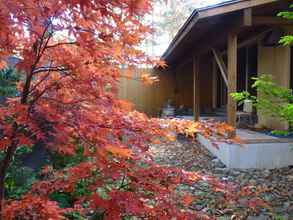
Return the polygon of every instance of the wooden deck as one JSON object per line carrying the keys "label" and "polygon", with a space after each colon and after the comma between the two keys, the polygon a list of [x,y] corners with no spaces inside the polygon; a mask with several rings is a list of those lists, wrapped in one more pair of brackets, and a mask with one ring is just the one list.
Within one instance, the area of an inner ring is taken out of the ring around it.
{"label": "wooden deck", "polygon": [[260,132],[258,132],[246,129],[237,129],[236,131],[236,135],[240,137],[242,141],[243,141],[247,144],[253,144],[270,143],[293,143],[293,138],[277,137],[273,136]]}
{"label": "wooden deck", "polygon": [[284,167],[293,165],[293,138],[284,138],[271,136],[264,133],[243,129],[237,129],[235,133],[239,136],[243,143],[239,144],[229,144],[225,142],[217,142],[217,149],[209,139],[199,134],[197,138],[200,143],[205,147],[213,154],[219,158],[228,168],[247,169],[253,168],[254,169],[271,169]]}

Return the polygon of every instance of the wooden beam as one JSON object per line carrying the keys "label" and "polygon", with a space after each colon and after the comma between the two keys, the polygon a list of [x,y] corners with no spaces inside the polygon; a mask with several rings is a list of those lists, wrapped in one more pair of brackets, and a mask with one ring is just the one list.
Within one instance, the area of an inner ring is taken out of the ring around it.
{"label": "wooden beam", "polygon": [[211,48],[215,48],[216,46],[222,42],[225,42],[227,39],[228,33],[232,31],[237,33],[237,32],[241,30],[242,26],[241,24],[242,20],[241,21],[239,17],[234,20],[222,26],[221,27],[220,29],[216,29],[211,32],[213,33],[210,32],[199,42],[192,49],[190,54],[195,54],[200,55],[208,52]]}
{"label": "wooden beam", "polygon": [[[193,27],[199,20],[214,16],[226,14],[231,12],[243,10],[261,5],[267,4],[279,1],[280,0],[245,0],[234,3],[227,3],[219,6],[206,9],[204,9],[196,11],[195,15],[191,17],[188,21],[181,29],[171,43],[169,47],[163,56],[165,58],[169,56],[172,52],[189,32],[190,32]],[[202,48],[207,48],[206,45],[202,45],[200,50],[202,50],[198,53],[202,53],[207,51]],[[221,30],[221,32],[218,36],[222,36],[225,32],[225,30]],[[216,39],[212,38],[214,39],[207,41],[209,45]],[[243,26],[243,21],[241,21],[241,26]],[[239,21],[237,21],[238,25],[239,27]],[[249,9],[248,11],[245,13],[249,13]]]}
{"label": "wooden beam", "polygon": [[222,58],[216,49],[212,48],[212,51],[214,55],[216,62],[219,68],[224,81],[226,85],[227,86],[228,86],[227,71],[226,65],[225,64]]}
{"label": "wooden beam", "polygon": [[248,9],[244,9],[243,12],[243,25],[246,26],[252,26],[252,8],[246,8]]}
{"label": "wooden beam", "polygon": [[193,59],[193,109],[194,119],[195,121],[199,121],[200,113],[200,94],[199,71],[199,61],[198,57],[194,56]]}
{"label": "wooden beam", "polygon": [[228,101],[227,108],[228,120],[228,124],[234,127],[236,127],[236,103],[230,95],[232,93],[237,91],[237,34],[232,32],[231,31],[228,35],[228,93]]}
{"label": "wooden beam", "polygon": [[[216,44],[227,39],[227,33],[231,31],[237,32],[241,30],[243,28],[244,18],[240,17],[234,21],[230,24],[224,26],[220,31],[214,32],[202,41],[194,48],[192,53],[195,54],[202,54],[208,51],[210,47],[215,47]],[[260,33],[250,38],[239,43],[238,48],[242,48],[248,45],[252,44],[256,42],[267,33],[273,29],[270,25],[277,25],[278,23],[284,25],[293,25],[293,21],[291,20],[274,17],[269,18],[265,16],[252,16],[252,26],[258,24],[267,24],[267,29]],[[249,10],[245,13],[250,13]],[[217,38],[213,37],[215,36],[219,36]],[[248,25],[249,21],[247,21]],[[248,18],[245,19],[249,20]]]}
{"label": "wooden beam", "polygon": [[240,1],[236,3],[231,3],[223,4],[222,6],[210,8],[209,9],[199,10],[199,17],[200,19],[218,15],[222,15],[228,13],[241,10],[248,8],[256,7],[257,6],[275,2],[279,1],[277,0],[247,0],[245,1]]}
{"label": "wooden beam", "polygon": [[289,19],[285,19],[280,17],[272,16],[253,16],[252,19],[252,25],[256,26],[259,25],[293,25],[293,21]]}
{"label": "wooden beam", "polygon": [[[240,49],[256,43],[257,43],[259,39],[260,39],[265,36],[264,35],[268,33],[272,30],[274,29],[272,28],[270,28],[266,30],[249,38],[245,40],[244,40],[237,45],[237,48]],[[221,52],[221,55],[223,55],[227,54],[227,50]]]}

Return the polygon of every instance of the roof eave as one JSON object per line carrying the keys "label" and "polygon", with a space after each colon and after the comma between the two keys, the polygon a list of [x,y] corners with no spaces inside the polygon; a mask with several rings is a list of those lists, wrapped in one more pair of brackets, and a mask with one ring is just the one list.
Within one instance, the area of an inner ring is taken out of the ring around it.
{"label": "roof eave", "polygon": [[279,1],[277,0],[258,0],[260,1],[252,0],[232,0],[230,1],[224,2],[203,8],[195,9],[191,15],[179,30],[174,38],[169,45],[167,49],[162,56],[161,56],[163,60],[168,61],[168,59],[173,51],[175,50],[178,45],[190,31],[193,27],[199,20],[209,18],[207,17],[212,17],[216,15],[225,14],[236,10],[238,9],[233,9],[233,10],[222,13],[215,14],[209,15],[205,15],[204,13],[217,8],[224,7],[231,5],[238,4],[245,4],[245,2],[251,3],[244,6],[246,7],[240,8],[243,9],[249,7],[254,7],[263,4],[265,4]]}

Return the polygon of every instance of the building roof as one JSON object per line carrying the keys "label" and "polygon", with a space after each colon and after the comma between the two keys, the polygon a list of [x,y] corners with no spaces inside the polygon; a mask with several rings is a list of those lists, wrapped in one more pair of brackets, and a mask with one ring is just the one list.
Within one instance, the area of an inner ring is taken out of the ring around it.
{"label": "building roof", "polygon": [[162,58],[168,62],[170,57],[178,48],[181,42],[185,39],[187,35],[189,35],[199,21],[206,20],[216,16],[227,14],[247,8],[254,7],[261,5],[278,1],[279,0],[231,0],[209,6],[196,9],[193,12],[183,25],[179,30],[174,38],[169,45],[169,46],[162,56]]}

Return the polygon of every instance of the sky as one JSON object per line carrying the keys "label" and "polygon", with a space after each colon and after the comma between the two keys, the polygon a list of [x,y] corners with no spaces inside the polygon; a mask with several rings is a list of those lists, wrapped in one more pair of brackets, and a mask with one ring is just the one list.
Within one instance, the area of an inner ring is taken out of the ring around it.
{"label": "sky", "polygon": [[[149,44],[145,47],[146,53],[152,56],[161,56],[165,52],[169,45],[172,39],[172,37],[167,35],[168,34],[158,34],[160,35],[155,35],[155,44]],[[189,7],[193,10],[197,8],[199,8],[227,1],[228,0],[188,0],[187,3],[187,7]],[[155,6],[154,11],[156,15],[156,19],[164,19],[161,16],[163,10],[166,10],[166,7],[162,7],[162,5],[159,5]],[[186,14],[186,16],[180,21],[180,25],[178,26],[178,30],[179,30],[186,20],[190,15],[191,14]],[[176,4],[176,1],[181,1],[179,0],[169,0]]]}

